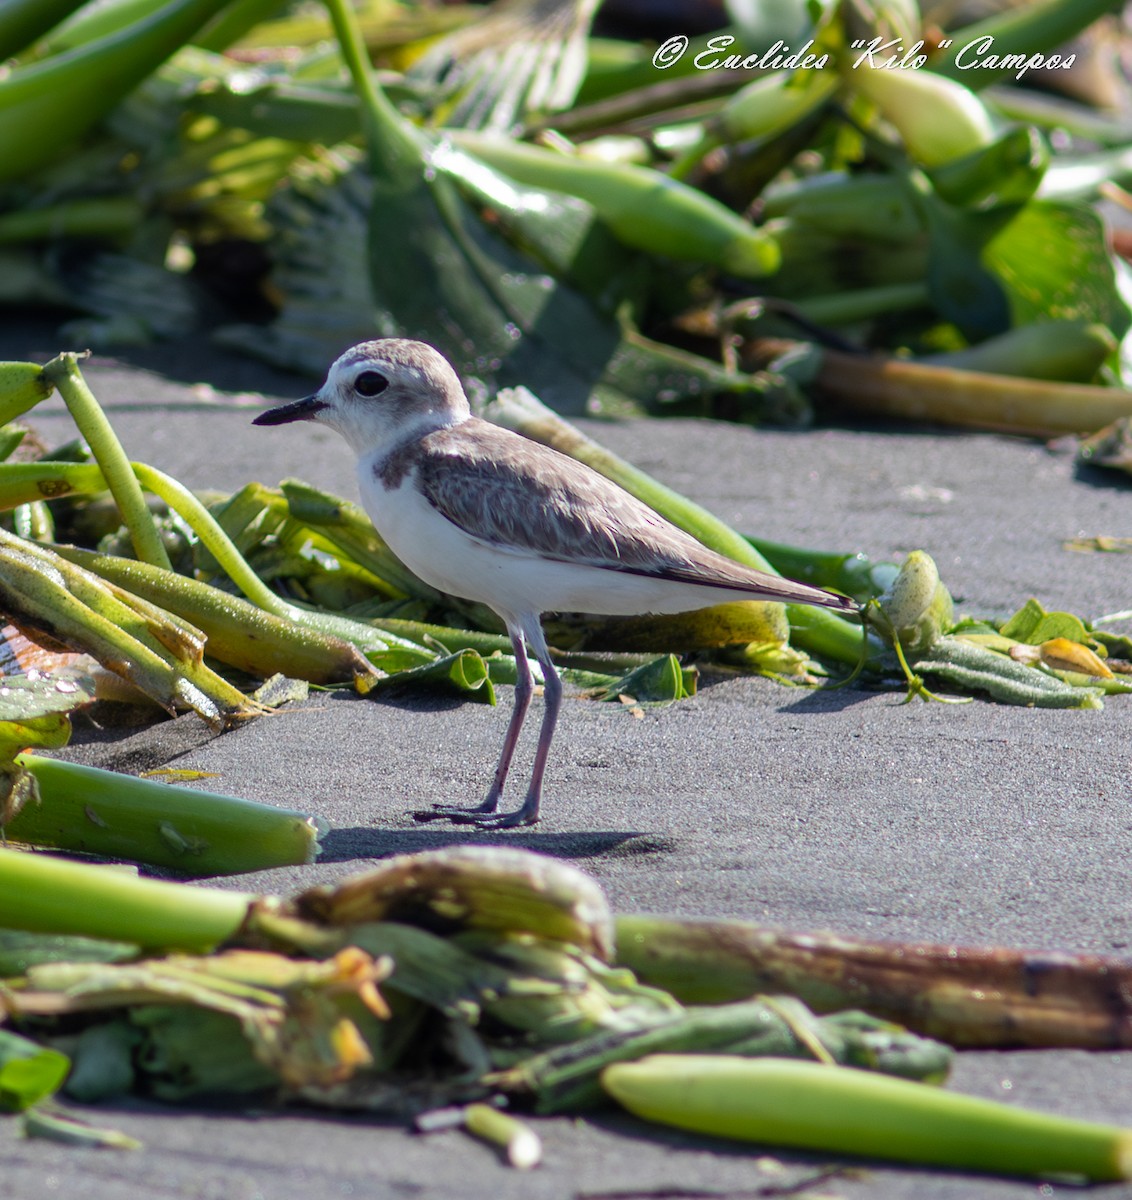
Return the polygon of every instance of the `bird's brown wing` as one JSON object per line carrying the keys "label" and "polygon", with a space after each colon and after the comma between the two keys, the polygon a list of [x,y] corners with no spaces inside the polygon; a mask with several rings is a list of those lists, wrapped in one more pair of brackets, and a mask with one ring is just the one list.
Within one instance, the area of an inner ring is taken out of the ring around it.
{"label": "bird's brown wing", "polygon": [[561,561],[750,593],[753,598],[779,599],[854,610],[853,602],[818,589],[749,568],[709,549],[593,469],[565,455],[476,418],[428,435],[415,446],[415,481],[432,507],[465,532],[498,548]]}

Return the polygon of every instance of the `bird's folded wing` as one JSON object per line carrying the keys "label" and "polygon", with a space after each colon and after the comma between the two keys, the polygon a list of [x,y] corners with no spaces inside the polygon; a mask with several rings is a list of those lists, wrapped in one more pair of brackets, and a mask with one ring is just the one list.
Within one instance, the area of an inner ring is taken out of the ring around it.
{"label": "bird's folded wing", "polygon": [[419,444],[415,481],[431,506],[471,536],[506,551],[711,587],[745,591],[764,598],[842,606],[828,593],[746,567],[709,549],[590,467],[504,429],[475,419],[430,435]]}

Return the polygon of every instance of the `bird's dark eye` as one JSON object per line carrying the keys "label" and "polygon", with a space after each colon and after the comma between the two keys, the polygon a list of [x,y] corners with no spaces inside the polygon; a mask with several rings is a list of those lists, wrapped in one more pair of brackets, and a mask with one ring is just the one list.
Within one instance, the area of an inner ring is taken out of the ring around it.
{"label": "bird's dark eye", "polygon": [[364,397],[374,397],[386,389],[388,385],[388,379],[378,372],[371,370],[367,370],[359,374],[354,383],[354,387],[358,394]]}

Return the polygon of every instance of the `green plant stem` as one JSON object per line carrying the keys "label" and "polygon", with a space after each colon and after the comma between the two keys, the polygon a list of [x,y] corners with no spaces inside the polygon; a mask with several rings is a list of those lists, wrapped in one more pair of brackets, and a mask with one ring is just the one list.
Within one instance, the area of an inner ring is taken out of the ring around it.
{"label": "green plant stem", "polygon": [[97,464],[44,461],[0,464],[0,512],[42,500],[73,495],[93,495],[106,490],[105,478]]}
{"label": "green plant stem", "polygon": [[5,835],[16,842],[137,861],[198,876],[229,874],[310,863],[318,854],[318,837],[326,826],[307,814],[197,789],[179,787],[35,755],[17,755],[16,764],[30,772],[39,786],[40,804],[27,804],[5,827]]}
{"label": "green plant stem", "polygon": [[465,1128],[472,1134],[496,1146],[511,1166],[520,1169],[529,1169],[537,1165],[541,1158],[541,1142],[534,1130],[524,1122],[487,1104],[477,1103],[466,1106],[464,1114]]}
{"label": "green plant stem", "polygon": [[179,482],[146,464],[136,463],[131,465],[140,483],[162,499],[183,517],[226,573],[249,600],[269,613],[344,640],[367,653],[395,652],[413,663],[427,662],[436,656],[417,645],[391,635],[383,635],[368,624],[330,613],[312,611],[289,603],[271,591],[248,564],[232,541],[201,502]]}
{"label": "green plant stem", "polygon": [[925,281],[863,288],[845,292],[808,297],[797,301],[796,308],[808,319],[819,324],[835,325],[867,320],[893,312],[904,312],[911,309],[927,306],[930,302],[929,288]]}
{"label": "green plant stem", "polygon": [[60,933],[129,942],[150,948],[210,951],[239,932],[256,897],[249,893],[201,888],[130,876],[115,869],[60,860],[47,855],[0,848],[0,927],[47,933]]}
{"label": "green plant stem", "polygon": [[247,600],[200,581],[162,571],[134,560],[99,554],[75,547],[55,546],[56,554],[179,616],[201,630],[207,638],[206,653],[211,657],[263,678],[278,673],[320,684],[346,682],[371,676],[372,668],[356,647],[321,632],[267,612]]}
{"label": "green plant stem", "polygon": [[77,198],[44,207],[19,209],[0,216],[0,244],[71,237],[117,238],[132,232],[143,221],[144,209],[140,201],[130,195],[99,197]]}
{"label": "green plant stem", "polygon": [[[147,464],[136,462],[131,465],[133,473],[140,485],[164,501],[188,523],[223,570],[247,598],[264,610],[279,616],[291,617],[294,610],[264,583],[244,559],[235,545],[196,496],[176,480]],[[171,564],[166,563],[167,569],[172,570]]]}
{"label": "green plant stem", "polygon": [[370,164],[375,176],[392,180],[400,178],[414,182],[420,174],[422,146],[398,115],[383,92],[375,86],[370,63],[356,13],[346,0],[324,0],[345,62],[348,68],[361,103],[361,112]]}
{"label": "green plant stem", "polygon": [[1132,1131],[1018,1108],[868,1071],[774,1058],[748,1059],[722,1055],[653,1055],[634,1063],[617,1063],[603,1071],[602,1084],[619,1102],[639,1116],[699,1132],[766,1143],[801,1147],[825,1154],[845,1153],[1002,1174],[1073,1176],[1097,1181],[1127,1179],[1132,1171]]}
{"label": "green plant stem", "polygon": [[79,371],[77,353],[63,353],[45,365],[43,371],[44,379],[59,390],[78,429],[89,445],[123,517],[136,553],[141,560],[172,571],[172,565],[127,456],[110,423]]}

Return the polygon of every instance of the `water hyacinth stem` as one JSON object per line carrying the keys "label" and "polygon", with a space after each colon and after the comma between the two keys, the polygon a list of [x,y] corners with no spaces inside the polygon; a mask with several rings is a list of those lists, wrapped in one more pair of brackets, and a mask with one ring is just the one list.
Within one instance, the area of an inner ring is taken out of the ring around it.
{"label": "water hyacinth stem", "polygon": [[273,615],[287,619],[350,643],[365,652],[380,653],[392,650],[417,663],[432,661],[437,656],[419,646],[389,635],[382,635],[365,623],[329,613],[313,612],[288,603],[270,589],[248,564],[232,541],[203,504],[183,485],[147,464],[133,463],[132,468],[141,484],[164,500],[187,522],[220,566],[251,602]]}
{"label": "water hyacinth stem", "polygon": [[87,441],[121,513],[138,558],[171,571],[172,565],[125,452],[104,412],[79,371],[77,354],[64,352],[43,367],[43,378],[60,392],[81,434]]}
{"label": "water hyacinth stem", "polygon": [[263,610],[249,601],[197,580],[167,572],[133,560],[65,546],[54,548],[58,555],[176,614],[206,634],[206,653],[211,657],[265,679],[278,672],[314,683],[357,682],[363,691],[376,672],[354,645]]}
{"label": "water hyacinth stem", "polygon": [[955,1046],[993,1048],[1031,1047],[1128,1048],[1132,1043],[1132,968],[1126,960],[1110,956],[918,942],[872,941],[829,934],[796,933],[740,920],[699,920],[624,913],[616,919],[618,963],[631,969],[642,981],[668,991],[685,1004],[721,1005],[761,992],[789,992],[822,1013],[857,1006]]}
{"label": "water hyacinth stem", "polygon": [[256,896],[233,891],[201,888],[136,877],[109,868],[65,861],[47,855],[0,848],[0,927],[48,933],[62,933],[134,943],[143,947],[208,952],[238,933]]}
{"label": "water hyacinth stem", "polygon": [[30,772],[38,786],[40,803],[27,805],[5,826],[5,835],[12,841],[135,861],[200,876],[230,874],[313,862],[319,851],[319,837],[326,827],[320,819],[298,812],[192,788],[183,788],[35,755],[17,755],[16,765]]}
{"label": "water hyacinth stem", "polygon": [[1068,1176],[1091,1181],[1127,1180],[1132,1174],[1132,1130],[1048,1115],[869,1072],[806,1062],[707,1055],[654,1055],[633,1063],[616,1064],[603,1071],[602,1084],[619,1103],[643,1118],[717,1136],[962,1169],[1035,1176]]}

